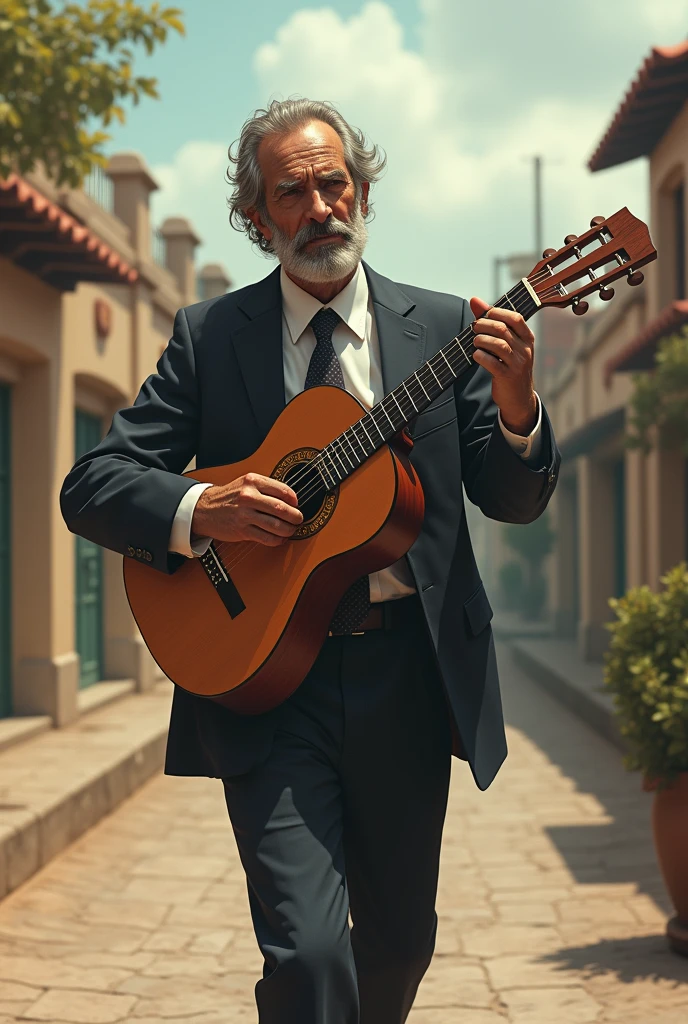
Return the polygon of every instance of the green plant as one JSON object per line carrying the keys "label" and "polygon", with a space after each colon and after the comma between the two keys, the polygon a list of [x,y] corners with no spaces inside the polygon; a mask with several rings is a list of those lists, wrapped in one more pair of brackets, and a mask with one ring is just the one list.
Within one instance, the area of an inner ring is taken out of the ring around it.
{"label": "green plant", "polygon": [[652,447],[652,428],[656,428],[662,447],[679,447],[688,456],[688,326],[684,326],[680,331],[662,340],[655,356],[655,367],[652,373],[635,374],[633,378],[634,391],[629,404],[630,413],[629,430],[626,441],[627,447],[639,449],[648,454]]}
{"label": "green plant", "polygon": [[157,98],[156,79],[133,74],[133,54],[129,44],[143,44],[147,54],[166,39],[169,31],[185,32],[177,8],[162,9],[159,3],[153,3],[149,11],[131,0],[85,0],[81,3],[62,3],[57,10],[52,0],[0,0],[0,177],[15,171],[26,174],[40,160],[58,183],[78,187],[93,166],[106,163],[101,148],[110,136],[91,126],[94,119],[106,127],[114,118],[123,123],[125,115],[119,101],[128,100],[138,103],[142,95]]}
{"label": "green plant", "polygon": [[621,732],[628,742],[629,751],[625,761],[629,769],[642,771],[647,781],[668,784],[680,773],[688,771],[688,566],[683,561],[661,578],[665,589],[657,593],[645,586],[630,589],[623,597],[610,599],[610,605],[616,613],[616,621],[606,624],[612,635],[610,649],[605,653],[604,686],[613,696]]}
{"label": "green plant", "polygon": [[498,572],[501,593],[506,607],[510,609],[516,609],[520,604],[523,592],[524,582],[522,565],[518,562],[514,560],[502,564]]}

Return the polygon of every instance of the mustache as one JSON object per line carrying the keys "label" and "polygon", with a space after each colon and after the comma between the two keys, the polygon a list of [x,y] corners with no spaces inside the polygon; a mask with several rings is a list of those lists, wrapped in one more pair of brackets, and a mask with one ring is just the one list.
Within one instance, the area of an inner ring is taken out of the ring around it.
{"label": "mustache", "polygon": [[335,235],[341,235],[345,240],[350,239],[353,235],[353,230],[349,225],[330,216],[327,221],[321,223],[315,222],[302,228],[296,235],[293,240],[294,245],[300,249],[315,239]]}

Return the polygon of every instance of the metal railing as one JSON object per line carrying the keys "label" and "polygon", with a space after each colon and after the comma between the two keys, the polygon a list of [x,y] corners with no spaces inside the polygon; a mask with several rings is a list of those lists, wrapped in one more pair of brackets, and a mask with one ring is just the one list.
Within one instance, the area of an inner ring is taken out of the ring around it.
{"label": "metal railing", "polygon": [[109,213],[112,213],[114,209],[114,190],[112,181],[103,168],[96,166],[91,171],[84,180],[82,188],[84,193]]}
{"label": "metal railing", "polygon": [[154,228],[152,234],[152,254],[154,262],[163,267],[166,267],[166,241],[159,228]]}

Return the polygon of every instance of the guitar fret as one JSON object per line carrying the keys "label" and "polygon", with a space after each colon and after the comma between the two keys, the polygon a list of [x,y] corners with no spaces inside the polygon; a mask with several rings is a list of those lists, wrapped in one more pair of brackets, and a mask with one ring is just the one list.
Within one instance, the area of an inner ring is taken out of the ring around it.
{"label": "guitar fret", "polygon": [[[350,430],[353,437],[358,443],[362,447],[361,443],[356,434],[353,426],[345,431],[343,436],[346,438]],[[349,444],[352,452],[357,461],[357,465],[361,465],[361,460],[359,455],[356,451],[352,442],[349,439]],[[364,454],[365,456],[365,449],[363,449]]]}
{"label": "guitar fret", "polygon": [[386,440],[385,436],[376,421],[373,415],[373,410],[367,415],[374,425],[383,441]]}
{"label": "guitar fret", "polygon": [[386,409],[384,403],[384,398],[379,404],[379,406],[385,414],[394,432],[398,429],[393,422]]}
{"label": "guitar fret", "polygon": [[419,410],[415,404],[406,384],[406,382],[402,382],[402,385],[412,405],[415,412],[418,413]]}
{"label": "guitar fret", "polygon": [[440,388],[442,389],[443,387],[440,380],[439,379],[433,369],[430,361],[428,361],[427,365]]}
{"label": "guitar fret", "polygon": [[443,358],[453,378],[456,379],[457,375],[454,371],[445,354],[443,349],[440,349],[439,353]]}
{"label": "guitar fret", "polygon": [[430,397],[424,387],[419,377],[417,372],[414,372],[413,376],[415,377],[423,392],[428,401],[431,401]]}

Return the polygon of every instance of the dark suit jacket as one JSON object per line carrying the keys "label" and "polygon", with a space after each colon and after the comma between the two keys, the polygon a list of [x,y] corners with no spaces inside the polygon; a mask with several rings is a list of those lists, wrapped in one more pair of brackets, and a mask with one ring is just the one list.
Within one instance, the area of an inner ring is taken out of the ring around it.
{"label": "dark suit jacket", "polygon": [[[285,403],[282,361],[282,315],[279,268],[258,283],[178,311],[172,337],[153,374],[145,381],[133,406],[116,412],[109,433],[95,449],[78,460],[63,484],[60,499],[63,516],[70,530],[122,554],[146,559],[152,571],[174,573],[184,557],[167,551],[170,532],[178,502],[195,481],[180,475],[195,455],[198,469],[244,460],[260,445]],[[415,442],[411,457],[426,495],[424,527],[408,555],[455,725],[478,786],[487,788],[507,753],[491,624],[492,612],[478,572],[467,528],[462,488],[487,517],[506,522],[529,523],[542,514],[554,489],[560,461],[549,419],[543,408],[542,465],[533,469],[512,451],[499,428],[489,374],[477,364],[418,417],[411,431]],[[213,702],[175,687],[166,761],[166,773],[222,777],[243,773],[268,754],[279,709],[262,716],[240,716]],[[373,300],[386,394],[472,321],[470,307],[463,298],[393,283],[364,264]]]}

